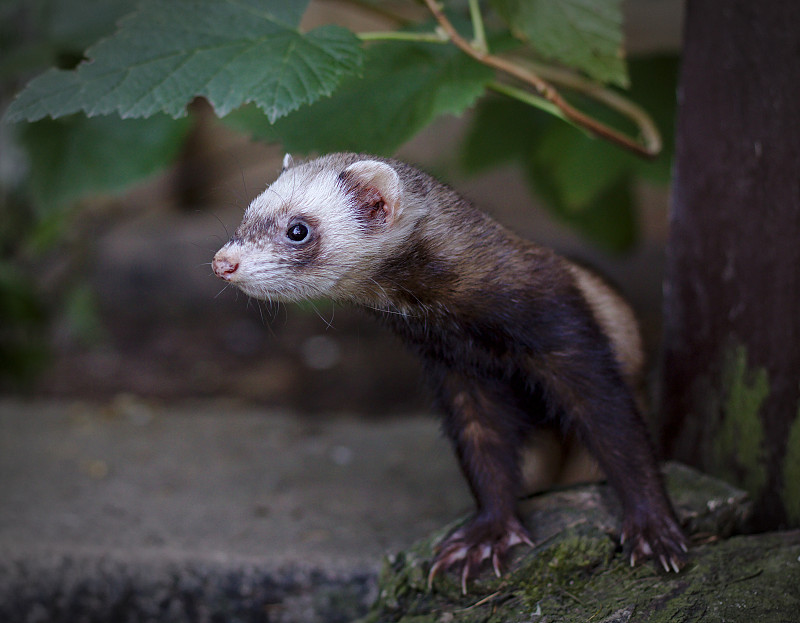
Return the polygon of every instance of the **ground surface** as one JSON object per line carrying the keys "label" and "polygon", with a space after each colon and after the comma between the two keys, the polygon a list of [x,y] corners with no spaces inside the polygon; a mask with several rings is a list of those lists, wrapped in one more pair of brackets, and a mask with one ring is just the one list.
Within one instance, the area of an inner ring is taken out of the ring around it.
{"label": "ground surface", "polygon": [[[55,620],[70,608],[56,608],[54,595],[94,595],[87,606],[100,616],[109,603],[119,603],[118,593],[149,582],[160,591],[176,590],[176,578],[202,577],[204,601],[216,591],[242,602],[240,591],[221,586],[233,575],[257,587],[276,586],[262,601],[283,604],[290,594],[311,594],[327,583],[337,582],[335,593],[345,593],[356,585],[365,608],[383,554],[403,548],[467,510],[471,501],[450,452],[430,417],[411,416],[368,423],[347,417],[319,420],[216,403],[164,407],[122,397],[108,404],[0,401],[0,576],[0,613],[19,616],[46,607]],[[31,589],[31,578],[45,578],[38,594]],[[81,612],[82,604],[69,606]]]}
{"label": "ground surface", "polygon": [[10,401],[0,402],[0,499],[0,543],[7,547],[26,545],[140,551],[163,548],[192,554],[249,556],[277,563],[320,564],[335,559],[341,564],[376,566],[382,553],[404,547],[469,507],[470,499],[449,450],[431,418],[412,416],[368,424],[345,418],[319,422],[278,412],[266,413],[222,404],[191,407],[157,407],[121,398],[108,406]]}

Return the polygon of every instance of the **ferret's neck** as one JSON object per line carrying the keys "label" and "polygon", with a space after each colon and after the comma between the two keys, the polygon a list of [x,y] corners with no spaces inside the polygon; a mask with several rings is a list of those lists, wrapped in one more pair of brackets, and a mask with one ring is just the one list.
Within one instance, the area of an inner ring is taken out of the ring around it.
{"label": "ferret's neck", "polygon": [[513,235],[480,212],[466,208],[423,218],[403,244],[400,252],[394,253],[377,264],[371,275],[372,306],[413,316],[429,316],[433,311],[455,312],[475,299],[491,295],[491,284],[509,256],[517,252]]}
{"label": "ferret's neck", "polygon": [[372,296],[367,304],[379,309],[413,315],[447,304],[461,279],[458,259],[444,254],[424,240],[414,239],[403,249],[403,253],[392,256],[377,264],[370,280]]}

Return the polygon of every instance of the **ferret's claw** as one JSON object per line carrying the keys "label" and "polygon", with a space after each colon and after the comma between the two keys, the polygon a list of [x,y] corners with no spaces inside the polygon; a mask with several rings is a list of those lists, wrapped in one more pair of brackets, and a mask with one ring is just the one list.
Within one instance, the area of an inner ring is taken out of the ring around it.
{"label": "ferret's claw", "polygon": [[461,564],[460,581],[462,593],[466,595],[470,577],[475,576],[484,561],[490,560],[495,576],[502,577],[502,562],[508,550],[515,545],[523,543],[533,547],[533,542],[524,527],[515,518],[502,525],[487,525],[478,519],[456,530],[437,546],[435,556],[427,578],[428,590],[432,589],[434,578],[443,570]]}
{"label": "ferret's claw", "polygon": [[525,544],[534,549],[535,544],[527,532],[528,531],[522,531],[516,534],[519,539],[521,543]]}
{"label": "ferret's claw", "polygon": [[465,562],[462,569],[461,578],[461,583],[462,595],[467,595],[467,583],[469,575],[470,567],[469,563]]}
{"label": "ferret's claw", "polygon": [[502,574],[500,562],[498,552],[493,552],[492,557],[492,564],[494,572],[496,577],[500,578]]}
{"label": "ferret's claw", "polygon": [[427,582],[428,591],[432,590],[433,582],[436,575],[442,567],[444,560],[438,560],[432,565],[428,575]]}
{"label": "ferret's claw", "polygon": [[629,553],[631,566],[635,566],[640,560],[651,558],[655,559],[665,571],[678,573],[687,561],[688,544],[686,538],[678,525],[669,517],[656,517],[651,515],[640,518],[640,522],[628,521],[622,532],[620,542],[625,543]]}

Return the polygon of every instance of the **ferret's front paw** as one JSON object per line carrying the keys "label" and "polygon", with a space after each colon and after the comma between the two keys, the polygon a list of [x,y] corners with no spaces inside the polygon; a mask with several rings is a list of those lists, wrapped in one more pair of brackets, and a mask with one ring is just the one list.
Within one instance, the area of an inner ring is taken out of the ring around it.
{"label": "ferret's front paw", "polygon": [[620,541],[629,553],[631,566],[635,565],[642,560],[651,558],[659,562],[666,572],[673,571],[677,573],[687,563],[688,541],[677,522],[670,516],[659,516],[650,515],[636,519],[627,518],[624,522]]}
{"label": "ferret's front paw", "polygon": [[449,569],[457,564],[461,564],[461,586],[463,594],[467,594],[467,585],[469,578],[477,573],[483,561],[490,559],[496,576],[500,577],[503,562],[510,547],[523,543],[533,547],[533,542],[527,530],[515,517],[500,522],[492,521],[476,516],[465,525],[455,530],[437,546],[428,577],[428,587],[431,588],[434,578],[440,571]]}

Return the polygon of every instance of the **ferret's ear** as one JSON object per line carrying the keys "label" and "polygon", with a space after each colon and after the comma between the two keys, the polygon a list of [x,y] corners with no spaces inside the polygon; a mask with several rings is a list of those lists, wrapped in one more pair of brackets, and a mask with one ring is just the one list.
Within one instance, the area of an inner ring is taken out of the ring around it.
{"label": "ferret's ear", "polygon": [[341,173],[340,178],[349,190],[354,194],[359,208],[364,208],[366,217],[371,219],[379,218],[390,225],[399,213],[402,190],[402,183],[398,174],[389,164],[372,160],[365,160],[351,164]]}
{"label": "ferret's ear", "polygon": [[292,157],[290,153],[285,153],[282,164],[282,172],[283,172],[295,165]]}

